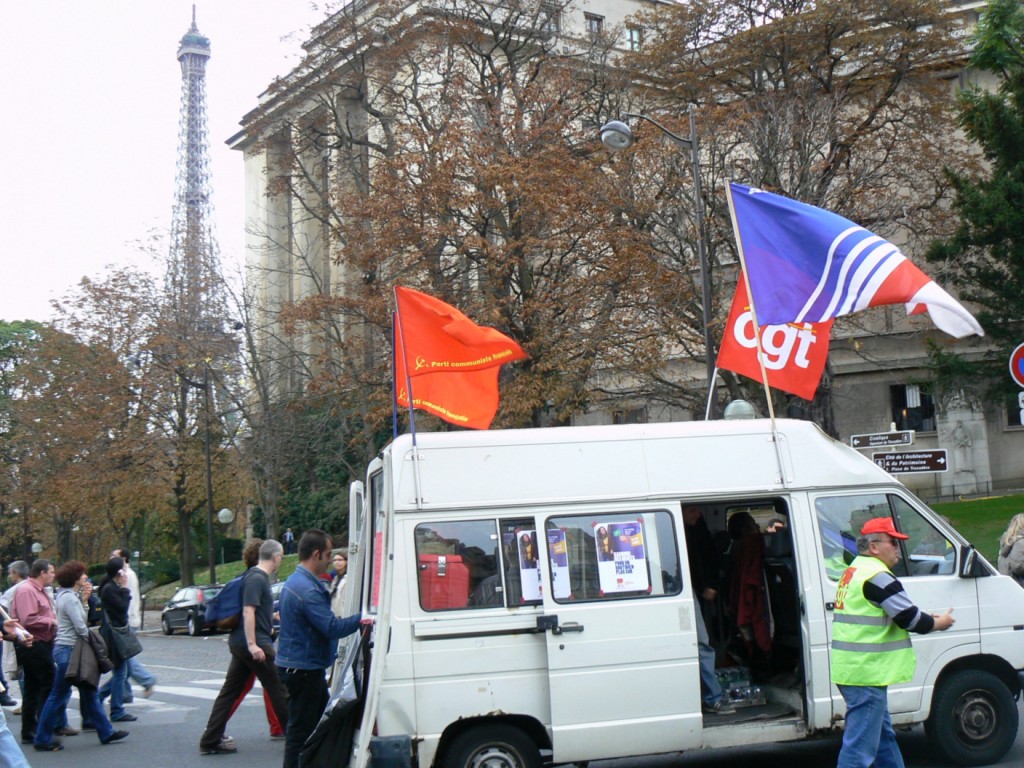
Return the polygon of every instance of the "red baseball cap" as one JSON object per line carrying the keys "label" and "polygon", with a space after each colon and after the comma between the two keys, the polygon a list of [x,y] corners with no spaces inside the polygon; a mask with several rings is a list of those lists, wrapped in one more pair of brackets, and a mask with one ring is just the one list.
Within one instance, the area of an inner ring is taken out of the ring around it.
{"label": "red baseball cap", "polygon": [[861,529],[861,535],[878,534],[886,534],[896,539],[907,540],[909,536],[899,532],[895,528],[892,518],[886,517],[879,517],[867,521]]}

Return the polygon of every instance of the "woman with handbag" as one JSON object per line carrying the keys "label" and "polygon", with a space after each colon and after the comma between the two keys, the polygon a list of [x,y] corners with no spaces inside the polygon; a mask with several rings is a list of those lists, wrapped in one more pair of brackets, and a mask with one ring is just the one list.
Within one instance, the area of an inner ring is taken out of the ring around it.
{"label": "woman with handbag", "polygon": [[115,722],[128,722],[138,720],[135,716],[126,712],[124,708],[124,686],[127,673],[127,659],[142,649],[138,640],[130,631],[128,613],[131,597],[123,559],[119,557],[112,557],[106,565],[106,575],[100,584],[99,592],[103,615],[101,634],[106,642],[110,660],[114,665],[112,677],[100,691],[100,701],[110,695],[110,721]]}
{"label": "woman with handbag", "polygon": [[[85,565],[78,561],[69,561],[56,571],[56,579],[59,587],[55,595],[57,622],[57,632],[54,643],[53,656],[55,675],[53,686],[40,715],[35,737],[34,746],[37,751],[56,751],[64,748],[62,742],[54,737],[54,732],[63,721],[64,713],[71,696],[71,683],[66,676],[76,643],[84,643],[89,646],[88,653],[92,653],[87,624],[87,603],[92,587],[87,577]],[[76,683],[80,693],[80,707],[83,719],[94,723],[101,743],[106,744],[125,738],[129,732],[115,730],[103,712],[95,686],[80,681]]]}

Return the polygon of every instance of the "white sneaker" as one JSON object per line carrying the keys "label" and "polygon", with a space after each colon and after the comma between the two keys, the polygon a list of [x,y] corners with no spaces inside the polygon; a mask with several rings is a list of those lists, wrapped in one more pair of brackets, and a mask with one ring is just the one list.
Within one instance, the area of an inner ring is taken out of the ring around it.
{"label": "white sneaker", "polygon": [[720,715],[736,714],[736,708],[732,706],[724,696],[712,705],[702,704],[702,710],[703,714]]}
{"label": "white sneaker", "polygon": [[151,697],[155,689],[155,685],[148,685],[150,686],[145,686],[143,691],[141,694],[142,698],[147,698]]}

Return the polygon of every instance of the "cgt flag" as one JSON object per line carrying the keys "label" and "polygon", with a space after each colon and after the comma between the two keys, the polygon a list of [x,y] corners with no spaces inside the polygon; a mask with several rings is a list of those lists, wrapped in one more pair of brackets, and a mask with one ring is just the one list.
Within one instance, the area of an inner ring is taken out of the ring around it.
{"label": "cgt flag", "polygon": [[909,315],[927,310],[938,329],[959,338],[972,334],[985,335],[975,318],[957,301],[908,260],[895,245],[837,214],[751,187],[730,183],[729,188],[734,224],[747,271],[759,323],[769,326],[792,322],[820,322],[875,306],[904,303]]}
{"label": "cgt flag", "polygon": [[396,399],[399,405],[410,406],[409,390],[412,389],[412,406],[427,411],[450,423],[477,429],[488,429],[499,406],[498,373],[502,364],[526,358],[526,353],[511,339],[495,329],[476,325],[461,312],[445,302],[411,289],[396,287],[395,348]]}
{"label": "cgt flag", "polygon": [[[793,323],[782,325],[761,326],[761,341],[767,378],[767,385],[796,395],[807,400],[813,399],[827,359],[832,319],[822,323]],[[759,381],[762,376],[758,361],[753,319],[746,293],[745,282],[741,273],[718,355],[717,366]]]}

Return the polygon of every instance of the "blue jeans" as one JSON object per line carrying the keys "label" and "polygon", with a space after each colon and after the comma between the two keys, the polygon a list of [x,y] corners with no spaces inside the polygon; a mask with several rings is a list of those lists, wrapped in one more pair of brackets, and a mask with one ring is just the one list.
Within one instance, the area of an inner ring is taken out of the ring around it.
{"label": "blue jeans", "polygon": [[149,688],[155,685],[157,681],[156,677],[143,665],[137,656],[128,660],[124,687],[125,691],[124,698],[126,702],[132,701],[134,697],[131,687],[132,679],[144,688]]}
{"label": "blue jeans", "polygon": [[99,698],[101,702],[108,696],[110,697],[110,720],[116,720],[125,714],[124,704],[129,660],[123,660],[113,669],[111,678],[99,689]]}
{"label": "blue jeans", "polygon": [[[53,658],[55,666],[55,679],[49,695],[43,707],[35,735],[35,745],[45,745],[52,742],[54,730],[66,723],[66,708],[71,697],[71,687],[65,676],[74,647],[65,645],[54,645]],[[108,741],[114,730],[110,722],[103,713],[95,688],[85,685],[79,687],[81,709],[83,721],[87,720],[94,724],[101,742]]]}
{"label": "blue jeans", "polygon": [[14,736],[7,725],[5,714],[0,707],[0,763],[9,768],[30,768],[29,764],[25,758],[23,752]]}
{"label": "blue jeans", "polygon": [[720,684],[715,674],[715,652],[709,641],[709,636],[703,616],[699,597],[695,595],[694,600],[696,615],[701,694],[703,704],[713,706],[722,698],[723,692]]}
{"label": "blue jeans", "polygon": [[888,708],[887,687],[837,685],[845,701],[847,708],[842,747],[838,760],[837,768],[892,768],[904,768],[904,762],[897,743]]}

